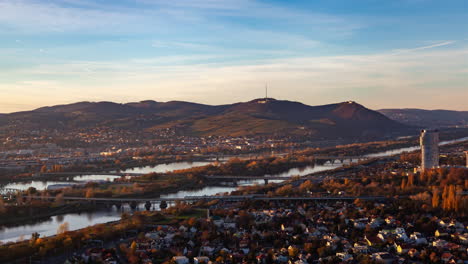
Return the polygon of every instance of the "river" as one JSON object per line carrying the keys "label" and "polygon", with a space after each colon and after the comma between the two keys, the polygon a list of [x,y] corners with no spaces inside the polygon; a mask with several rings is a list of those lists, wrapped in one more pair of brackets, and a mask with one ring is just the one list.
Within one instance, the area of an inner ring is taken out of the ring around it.
{"label": "river", "polygon": [[[108,210],[99,210],[94,212],[77,214],[73,213],[51,217],[48,221],[38,223],[0,229],[0,242],[4,243],[17,241],[23,239],[28,239],[32,233],[37,232],[42,236],[47,236],[56,235],[58,227],[66,221],[69,225],[69,230],[75,230],[87,227],[87,226],[119,220],[123,211],[131,211],[127,204],[119,210],[113,207]],[[208,186],[198,190],[183,190],[165,195],[161,195],[161,198],[182,198],[186,196],[193,196],[214,195],[220,193],[230,193],[238,188],[234,186]],[[303,168],[293,168],[287,171],[273,176],[289,177],[298,175],[301,176],[313,173],[333,169],[342,165],[340,164],[329,164],[325,165],[310,166]],[[42,182],[35,181],[28,183],[15,183],[7,184],[8,188],[26,189],[32,186],[41,189],[47,188],[48,184],[62,183],[64,182]],[[170,168],[190,168],[188,163],[180,164],[179,162],[158,167],[157,169],[166,171]],[[257,184],[263,184],[263,180],[253,180],[251,181],[240,181],[237,186],[247,186]],[[138,171],[148,171],[157,167],[149,167],[138,168]],[[207,165],[207,163],[201,163],[193,162],[192,167]],[[159,204],[153,204],[152,210],[159,210]],[[141,210],[145,210],[142,203],[137,207]],[[93,176],[92,179],[99,179]],[[271,182],[281,182],[280,180]]]}
{"label": "river", "polygon": [[[372,158],[381,157],[391,156],[399,154],[406,152],[412,152],[420,149],[420,146],[414,146],[410,147],[402,148],[391,150],[365,155],[363,156]],[[439,143],[439,147],[440,146],[461,142],[466,141],[468,141],[468,137],[463,137],[465,138],[454,139],[454,140],[442,141]]]}
{"label": "river", "polygon": [[[50,220],[38,223],[0,229],[0,242],[4,243],[17,241],[21,239],[28,239],[32,233],[37,232],[42,236],[46,236],[55,235],[59,226],[66,221],[69,225],[69,230],[77,230],[92,225],[119,220],[123,211],[130,211],[127,205],[118,210],[114,206],[110,209],[97,211],[89,213],[73,214],[68,214],[51,217]],[[174,162],[176,163],[163,164],[130,169],[124,172],[144,173],[155,172],[164,172],[206,165],[210,162]],[[182,198],[186,196],[191,196],[214,195],[218,193],[228,193],[237,189],[237,187],[231,186],[217,187],[209,186],[198,190],[183,190],[173,193],[160,196],[163,198]],[[286,172],[275,175],[274,176],[288,177],[297,175],[302,176],[313,173],[334,169],[341,166],[341,163],[328,164],[312,166],[300,169],[298,168],[293,168]],[[65,183],[49,181],[44,182],[36,181],[26,183],[11,183],[5,186],[7,188],[26,189],[32,186],[38,189],[43,189],[52,184]],[[418,150],[419,146],[402,148],[366,155],[366,157],[383,157]],[[77,176],[72,179],[75,181],[102,180],[110,180],[118,176],[98,175],[89,175],[85,176]],[[253,181],[239,181],[238,186],[247,186],[257,184],[262,184],[264,180],[255,180]],[[440,145],[444,145],[468,140],[468,136],[464,138],[441,142]],[[151,210],[159,210],[159,206],[156,203]],[[139,204],[139,210],[144,210],[143,205]],[[277,180],[272,182],[281,182],[281,180]]]}
{"label": "river", "polygon": [[[12,182],[0,187],[1,188],[5,188],[22,190],[26,190],[31,187],[41,190],[47,189],[48,186],[58,184],[78,184],[86,182],[95,181],[111,181],[111,182],[120,177],[121,176],[105,175],[101,175],[98,174],[94,175],[89,175],[75,176],[70,179],[73,181],[49,181],[45,180],[43,181],[39,180],[18,182]],[[195,162],[176,162],[165,164],[160,164],[153,166],[136,167],[122,171],[122,172],[127,173],[150,173],[152,172],[163,173],[171,171],[185,169],[195,167],[204,166],[210,164],[210,162],[201,162],[197,161]]]}

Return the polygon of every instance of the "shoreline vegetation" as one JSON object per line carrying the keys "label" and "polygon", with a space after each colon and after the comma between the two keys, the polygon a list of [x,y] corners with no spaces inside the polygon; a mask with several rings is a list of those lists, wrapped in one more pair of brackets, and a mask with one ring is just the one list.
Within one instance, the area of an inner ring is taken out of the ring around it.
{"label": "shoreline vegetation", "polygon": [[[72,187],[54,191],[39,191],[32,188],[25,191],[20,194],[16,194],[14,200],[7,202],[1,201],[3,210],[0,210],[1,219],[10,219],[7,221],[0,220],[0,225],[8,225],[11,223],[19,223],[40,212],[43,217],[54,216],[56,211],[66,205],[61,197],[65,196],[93,198],[91,197],[134,198],[156,198],[162,195],[172,193],[183,190],[194,190],[213,185],[213,182],[205,179],[202,175],[210,175],[210,173],[216,173],[216,175],[250,175],[255,176],[264,173],[280,173],[288,170],[292,168],[302,168],[313,164],[313,160],[302,158],[297,159],[292,157],[282,158],[275,158],[271,157],[256,161],[232,159],[225,163],[214,165],[209,165],[182,170],[177,170],[170,173],[150,173],[143,176],[108,184],[88,183],[84,188]],[[83,202],[84,206],[77,205],[63,212],[64,213],[77,213],[88,210],[92,210],[94,205],[86,205],[88,202]],[[36,197],[39,196],[45,198],[41,200],[31,199],[32,196]],[[51,200],[51,196],[56,198]]]}
{"label": "shoreline vegetation", "polygon": [[[207,153],[211,158],[207,158],[193,153],[189,154],[185,153],[159,156],[155,153],[151,152],[140,152],[135,155],[129,156],[110,156],[108,160],[83,165],[61,166],[52,166],[49,168],[42,168],[35,172],[100,172],[121,171],[129,169],[150,166],[154,166],[176,162],[191,162],[202,161],[213,162],[217,161],[212,159],[213,156],[224,157],[235,157],[245,155],[249,157],[266,157],[271,156],[271,152],[254,152],[246,151],[248,152],[230,153],[218,153],[220,152]],[[419,146],[418,136],[414,135],[393,140],[376,141],[355,143],[346,144],[320,148],[291,146],[291,148],[282,148],[284,153],[291,153],[310,156],[316,155],[339,156],[356,156],[372,154],[390,150],[415,146]],[[0,183],[9,183],[13,181],[19,182],[23,181],[40,180],[57,180],[57,177],[33,177],[34,173],[24,173],[6,177],[0,177]],[[440,141],[454,140],[468,136],[468,129],[457,129],[457,130],[440,131]]]}
{"label": "shoreline vegetation", "polygon": [[[348,195],[379,194],[383,192],[392,197],[409,196],[401,200],[412,204],[413,209],[430,211],[442,209],[446,216],[463,213],[461,209],[466,207],[467,199],[462,197],[457,194],[461,186],[467,187],[468,180],[466,170],[436,170],[422,174],[403,173],[410,167],[414,167],[415,158],[406,153],[394,156],[405,166],[396,165],[387,159],[383,164],[373,161],[362,162],[359,166],[362,171],[354,171],[344,167],[327,172],[327,174],[347,174],[350,179],[327,180],[318,185],[311,182],[292,179],[281,184],[271,184],[259,186],[245,187],[232,193],[261,193],[271,196],[288,196],[303,193],[318,193],[327,192],[333,194],[344,192]],[[302,157],[290,156],[281,158],[275,157],[262,158],[261,162],[248,160],[232,159],[223,164],[209,165],[163,174],[153,173],[144,176],[133,178],[131,183],[113,189],[108,186],[103,189],[94,184],[90,184],[80,191],[73,188],[52,192],[46,195],[55,195],[55,209],[60,209],[63,205],[59,198],[65,195],[81,195],[85,197],[111,197],[106,195],[117,195],[115,197],[128,197],[136,194],[142,197],[147,194],[154,194],[156,189],[160,194],[166,190],[183,186],[197,187],[197,182],[201,188],[206,183],[201,175],[243,175],[255,175],[255,173],[265,173],[267,167],[270,173],[276,173],[287,170],[293,167],[307,166],[316,162],[306,152],[301,152]],[[0,252],[12,246],[22,248],[17,250],[30,252],[32,250],[45,256],[51,252],[41,247],[35,247],[36,242],[29,241],[5,245],[0,247]],[[8,218],[6,209],[11,205],[1,200],[0,205],[0,212],[1,218]],[[31,206],[26,195],[15,201],[25,207]],[[161,213],[143,211],[134,213],[136,218],[143,214],[150,214],[161,215]],[[190,207],[183,204],[179,204],[169,210],[177,210]],[[30,189],[24,194],[39,194],[38,190]],[[37,204],[37,212],[43,212],[43,204]],[[130,218],[127,214],[119,223],[124,224]],[[34,210],[24,210],[28,216],[34,214]],[[364,146],[374,149],[375,143],[369,143]],[[357,145],[348,145],[349,150],[353,152]],[[101,224],[83,229],[83,230],[105,226]],[[43,241],[49,239],[54,240],[57,236],[46,238],[39,238]],[[337,147],[339,152],[347,149]],[[216,200],[208,204],[217,204]],[[68,240],[70,236],[61,237]],[[377,173],[380,169],[383,173]],[[64,245],[70,242],[59,244]]]}
{"label": "shoreline vegetation", "polygon": [[[16,224],[26,222],[32,211],[41,213],[45,218],[57,215],[56,208],[50,205],[57,206],[57,200],[60,200],[60,196],[99,197],[130,198],[155,198],[162,195],[184,190],[197,190],[217,183],[206,179],[202,175],[235,175],[254,176],[280,173],[293,168],[303,168],[317,163],[312,157],[314,153],[321,153],[317,151],[305,150],[284,158],[274,157],[262,157],[258,160],[244,160],[233,158],[223,163],[211,164],[204,166],[175,171],[168,173],[151,173],[128,180],[117,179],[114,183],[99,184],[90,182],[83,188],[68,188],[58,191],[45,191],[41,192],[31,188],[23,193],[22,197],[8,203],[2,201],[3,207],[15,208],[15,203],[21,206],[32,207],[28,210],[17,210],[15,215],[10,215],[7,210],[0,210],[1,219],[8,219],[12,218],[16,221],[0,221],[0,225],[8,225],[12,222]],[[402,142],[371,142],[363,144],[353,144],[325,150],[336,155],[340,155],[350,153],[354,154],[358,152],[374,153],[387,150],[391,146],[407,147]],[[28,195],[43,195],[47,197],[56,197],[55,201],[47,203],[40,201],[28,201]],[[66,213],[79,213],[89,209],[87,206],[77,206],[73,209]],[[404,154],[404,158],[415,156],[410,154]]]}

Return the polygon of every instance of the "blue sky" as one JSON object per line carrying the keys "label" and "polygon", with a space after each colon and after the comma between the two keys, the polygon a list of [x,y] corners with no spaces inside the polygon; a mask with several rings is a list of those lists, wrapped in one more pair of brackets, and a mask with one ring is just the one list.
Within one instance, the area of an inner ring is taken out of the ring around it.
{"label": "blue sky", "polygon": [[397,0],[393,1],[373,0],[280,1],[232,0],[60,0],[0,0],[0,113],[31,109],[45,105],[83,101],[106,101],[126,102],[150,99],[158,101],[185,100],[211,104],[218,104],[245,101],[262,96],[267,82],[271,96],[280,99],[294,100],[314,105],[350,100],[355,100],[371,108],[410,107],[433,109],[442,108],[468,111],[468,1]]}

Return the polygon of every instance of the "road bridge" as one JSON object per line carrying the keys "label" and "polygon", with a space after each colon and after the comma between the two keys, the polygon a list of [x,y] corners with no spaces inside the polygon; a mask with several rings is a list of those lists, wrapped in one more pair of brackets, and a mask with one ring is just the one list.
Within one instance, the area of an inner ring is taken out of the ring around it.
{"label": "road bridge", "polygon": [[[311,196],[291,197],[269,197],[261,195],[230,195],[222,196],[215,195],[213,196],[187,196],[179,198],[103,198],[97,197],[93,198],[79,197],[66,197],[60,198],[66,201],[76,201],[99,202],[108,202],[129,203],[134,202],[139,203],[150,202],[154,203],[167,202],[188,202],[209,201],[213,200],[232,201],[257,200],[262,201],[302,200],[305,201],[346,201],[359,199],[364,200],[384,200],[389,199],[383,196],[335,196],[309,197]],[[50,200],[57,199],[54,197],[50,197],[32,196],[31,199],[46,199]]]}
{"label": "road bridge", "polygon": [[218,180],[231,181],[235,183],[238,181],[247,180],[264,180],[265,184],[268,184],[269,180],[282,180],[284,181],[293,179],[308,180],[315,182],[321,182],[328,179],[338,180],[342,180],[346,179],[353,180],[360,178],[340,177],[334,177],[322,175],[295,176],[237,176],[213,175],[211,176],[204,176],[204,178],[211,180]]}
{"label": "road bridge", "polygon": [[36,177],[47,176],[79,176],[94,175],[113,176],[134,176],[132,177],[142,176],[146,174],[144,173],[135,173],[115,172],[56,172],[52,173],[38,173]]}
{"label": "road bridge", "polygon": [[[256,176],[234,175],[204,175],[203,178],[210,180],[220,180],[231,181],[235,182],[244,180],[248,181],[249,180],[263,180],[267,185],[270,180],[288,180],[293,179],[299,177],[305,180],[319,181],[324,180],[324,176],[319,175],[307,176],[272,176],[266,175]],[[96,175],[121,176],[126,176],[135,177],[147,175],[143,173],[124,173],[102,172],[58,172],[56,173],[43,173],[40,175],[47,176],[55,176],[62,177],[73,176]],[[338,177],[333,179],[339,179]]]}

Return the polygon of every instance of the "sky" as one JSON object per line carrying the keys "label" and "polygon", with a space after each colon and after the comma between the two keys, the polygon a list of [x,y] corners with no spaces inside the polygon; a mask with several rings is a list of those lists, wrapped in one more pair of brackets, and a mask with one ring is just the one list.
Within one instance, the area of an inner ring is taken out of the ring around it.
{"label": "sky", "polygon": [[123,103],[145,100],[165,101],[180,100],[211,104],[226,104],[263,97],[267,84],[270,97],[318,105],[353,100],[372,109],[391,108],[410,108],[468,110],[468,1],[464,0],[313,0],[111,0],[0,0],[0,113],[30,110],[43,106],[84,101],[111,101]]}

